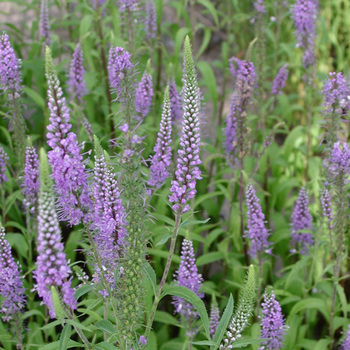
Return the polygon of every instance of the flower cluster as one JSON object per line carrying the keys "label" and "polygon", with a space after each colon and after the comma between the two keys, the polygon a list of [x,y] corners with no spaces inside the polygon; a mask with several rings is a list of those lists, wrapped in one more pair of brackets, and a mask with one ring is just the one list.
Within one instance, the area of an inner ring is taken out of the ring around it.
{"label": "flower cluster", "polygon": [[38,213],[38,230],[37,247],[38,255],[36,263],[37,268],[34,272],[34,277],[37,283],[36,289],[43,302],[49,309],[50,318],[55,318],[56,313],[51,291],[51,287],[59,288],[63,303],[72,309],[76,309],[77,304],[74,295],[74,291],[71,287],[71,282],[69,278],[71,270],[67,264],[66,255],[64,252],[64,246],[61,240],[61,233],[59,225],[58,218],[55,208],[55,199],[52,188],[52,182],[49,173],[49,167],[45,152],[41,149],[40,162],[40,187]]}
{"label": "flower cluster", "polygon": [[132,11],[135,10],[139,2],[139,0],[118,0],[119,2],[119,7],[121,12],[128,10]]}
{"label": "flower cluster", "polygon": [[292,8],[293,12],[294,26],[296,31],[297,39],[297,46],[302,48],[304,50],[303,61],[304,67],[307,68],[315,64],[315,48],[316,26],[317,15],[318,5],[318,0],[297,0],[296,3]]}
{"label": "flower cluster", "polygon": [[264,0],[255,0],[253,4],[256,12],[261,14],[265,14],[266,12],[266,6],[264,4]]}
{"label": "flower cluster", "polygon": [[6,153],[3,148],[3,147],[0,146],[0,184],[4,182],[8,181],[8,179],[5,173],[6,171],[6,164],[9,158],[8,157]]}
{"label": "flower cluster", "polygon": [[350,174],[350,149],[348,144],[344,142],[337,141],[334,145],[329,156],[324,162],[331,177],[334,178],[341,174]]}
{"label": "flower cluster", "polygon": [[137,113],[143,117],[145,117],[149,114],[152,103],[153,93],[152,77],[151,74],[145,72],[142,77],[141,81],[139,83],[135,93],[135,109]]}
{"label": "flower cluster", "polygon": [[0,89],[5,90],[9,90],[13,92],[19,92],[21,89],[21,70],[20,72],[21,65],[21,61],[17,58],[13,48],[10,43],[8,35],[4,31],[0,36]]}
{"label": "flower cluster", "polygon": [[[186,239],[184,239],[182,243],[181,258],[180,265],[174,276],[178,286],[182,286],[187,288],[191,290],[197,294],[201,298],[205,297],[203,293],[199,293],[203,281],[202,277],[198,272],[197,267],[195,263],[195,257],[192,242]],[[175,313],[179,313],[185,320],[192,320],[199,317],[198,313],[189,302],[180,297],[175,296],[173,303],[175,307]]]}
{"label": "flower cluster", "polygon": [[246,199],[248,212],[247,213],[248,220],[247,229],[248,227],[247,235],[248,239],[252,241],[249,252],[251,256],[256,257],[258,252],[259,253],[263,251],[270,253],[269,247],[271,243],[269,243],[267,239],[270,235],[268,231],[265,226],[265,217],[263,213],[254,189],[250,184],[246,188]]}
{"label": "flower cluster", "polygon": [[46,45],[50,45],[51,41],[50,34],[49,15],[48,6],[48,1],[46,0],[41,0],[40,22],[39,24],[40,28],[40,34],[42,38],[43,38]]}
{"label": "flower cluster", "polygon": [[26,303],[25,291],[22,280],[20,276],[20,270],[11,253],[11,248],[5,237],[5,229],[0,225],[0,294],[1,298],[0,307],[0,312],[3,321],[10,321],[16,313],[22,311]]}
{"label": "flower cluster", "polygon": [[284,323],[281,307],[277,300],[276,301],[275,295],[271,289],[267,288],[264,295],[264,301],[262,304],[261,331],[261,338],[265,340],[261,344],[260,350],[280,350],[283,346],[284,336],[286,331],[286,327]]}
{"label": "flower cluster", "polygon": [[47,134],[48,144],[52,149],[48,154],[49,160],[53,171],[52,176],[55,182],[55,188],[56,192],[59,196],[59,205],[62,213],[62,219],[66,220],[73,225],[80,223],[86,213],[90,210],[91,206],[87,182],[87,176],[80,147],[77,142],[75,133],[69,131],[71,128],[69,112],[59,81],[53,67],[50,50],[47,47],[46,58],[46,74],[48,85],[48,105],[50,112],[49,124],[47,128],[49,132]]}
{"label": "flower cluster", "polygon": [[32,213],[35,209],[35,205],[37,200],[37,196],[39,192],[40,182],[39,175],[39,159],[36,150],[33,146],[27,146],[26,151],[26,159],[24,171],[24,178],[23,189],[24,199],[23,203],[26,209]]}
{"label": "flower cluster", "polygon": [[80,103],[82,98],[82,97],[86,95],[86,87],[84,79],[85,70],[83,64],[83,52],[80,44],[78,44],[74,51],[73,56],[70,67],[69,78],[70,93],[77,98]]}
{"label": "flower cluster", "polygon": [[342,343],[340,347],[340,350],[349,350],[350,348],[350,326],[349,324],[348,329],[346,333],[345,338]]}
{"label": "flower cluster", "polygon": [[220,318],[220,311],[217,304],[215,303],[211,305],[210,316],[210,321],[209,325],[210,335],[213,337],[216,331],[219,324]]}
{"label": "flower cluster", "polygon": [[169,168],[171,164],[171,142],[172,124],[170,104],[169,95],[169,88],[167,88],[164,95],[164,102],[162,116],[160,124],[160,128],[157,139],[156,144],[153,149],[155,153],[151,159],[150,174],[150,179],[147,184],[152,187],[159,188],[165,181],[169,175]]}
{"label": "flower cluster", "polygon": [[281,94],[283,89],[285,85],[289,74],[289,70],[287,68],[288,65],[286,64],[282,66],[276,76],[272,84],[271,93],[274,95]]}
{"label": "flower cluster", "polygon": [[170,83],[169,81],[169,96],[170,100],[171,118],[173,122],[174,122],[182,117],[182,107],[179,95],[177,89],[175,81],[171,81]]}
{"label": "flower cluster", "polygon": [[313,245],[313,238],[311,233],[303,232],[301,231],[306,230],[312,231],[312,218],[310,214],[308,206],[309,202],[308,194],[304,187],[300,191],[292,216],[292,235],[291,233],[292,241],[296,244],[300,244],[301,246],[300,254],[307,254],[309,246]]}
{"label": "flower cluster", "polygon": [[321,203],[324,217],[327,219],[328,223],[332,229],[332,222],[334,218],[334,214],[333,212],[331,196],[328,190],[325,187],[325,189],[321,191]]}
{"label": "flower cluster", "polygon": [[145,5],[145,10],[146,14],[145,21],[145,26],[146,36],[151,39],[153,39],[156,37],[157,29],[157,16],[154,1],[152,0],[148,0]]}
{"label": "flower cluster", "polygon": [[175,212],[180,209],[184,212],[188,211],[190,206],[186,203],[196,195],[196,181],[201,179],[201,172],[198,166],[201,162],[199,157],[200,145],[199,110],[199,91],[189,38],[186,36],[185,43],[184,72],[184,114],[182,124],[182,133],[180,143],[181,148],[178,152],[178,158],[177,169],[175,173],[175,180],[172,181],[172,185],[170,190],[172,194],[168,197],[170,202],[175,203],[172,207]]}

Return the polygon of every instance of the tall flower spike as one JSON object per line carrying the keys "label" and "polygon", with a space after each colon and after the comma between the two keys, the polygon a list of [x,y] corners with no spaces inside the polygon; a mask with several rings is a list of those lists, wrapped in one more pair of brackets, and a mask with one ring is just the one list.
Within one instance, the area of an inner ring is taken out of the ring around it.
{"label": "tall flower spike", "polygon": [[71,128],[69,112],[59,81],[53,67],[50,49],[46,47],[46,75],[48,86],[48,105],[50,112],[49,124],[47,128],[49,132],[47,134],[48,144],[52,149],[48,154],[49,161],[52,168],[52,176],[55,182],[55,190],[59,197],[58,201],[61,212],[61,218],[68,221],[72,225],[80,224],[85,215],[85,220],[89,219],[87,214],[90,210],[92,205],[88,189],[86,172],[81,149],[77,142],[75,133],[69,131]]}
{"label": "tall flower spike", "polygon": [[[96,230],[94,238],[102,267],[104,271],[100,271],[96,265],[95,268],[94,282],[101,282],[100,274],[103,274],[112,291],[115,287],[114,278],[114,274],[118,265],[125,241],[126,231],[125,211],[121,201],[119,187],[111,166],[106,163],[109,162],[108,155],[103,153],[102,149],[96,136],[94,136],[95,151],[94,183],[93,188],[95,201],[94,210],[94,217],[92,229]],[[107,291],[103,290],[99,292],[107,297]]]}
{"label": "tall flower spike", "polygon": [[261,331],[261,338],[265,340],[261,344],[260,350],[279,350],[283,348],[283,342],[287,327],[285,326],[283,317],[281,307],[276,298],[271,287],[267,287],[264,296],[264,301],[262,304]]}
{"label": "tall flower spike", "polygon": [[214,302],[213,304],[212,302],[210,313],[210,321],[209,325],[210,335],[213,337],[216,331],[219,324],[220,318],[220,311],[216,302]]}
{"label": "tall flower spike", "polygon": [[20,92],[21,88],[21,62],[16,56],[15,52],[10,43],[8,35],[4,31],[0,36],[0,89],[13,91]]}
{"label": "tall flower spike", "polygon": [[12,255],[10,246],[5,237],[5,230],[0,223],[0,294],[1,298],[0,307],[0,312],[3,321],[9,321],[14,317],[16,313],[21,312],[25,306],[26,302],[25,291],[22,280],[20,276],[20,271],[19,266],[15,261]]}
{"label": "tall flower spike", "polygon": [[294,26],[296,31],[297,39],[297,46],[302,48],[304,50],[303,61],[304,67],[307,68],[315,64],[315,47],[316,27],[318,4],[318,0],[297,0],[295,5],[292,8],[293,12]]}
{"label": "tall flower spike", "polygon": [[119,0],[119,7],[121,12],[123,12],[127,10],[131,11],[135,10],[139,2],[139,0]]}
{"label": "tall flower spike", "polygon": [[146,36],[151,39],[153,39],[156,37],[157,29],[157,17],[155,5],[153,0],[148,0],[145,5],[145,10],[146,14],[145,21],[145,26]]}
{"label": "tall flower spike", "polygon": [[39,169],[39,159],[36,150],[32,145],[28,145],[26,149],[26,159],[24,171],[24,178],[23,189],[24,199],[23,203],[27,211],[34,212],[38,194],[39,192],[40,183],[39,176],[40,178]]}
{"label": "tall flower spike", "polygon": [[177,120],[179,120],[182,116],[182,108],[180,98],[177,89],[176,84],[174,80],[172,80],[169,84],[169,96],[170,100],[171,116],[173,123]]}
{"label": "tall flower spike", "polygon": [[74,51],[73,56],[70,67],[69,81],[70,91],[72,97],[76,97],[79,102],[81,102],[82,97],[86,95],[86,87],[84,79],[85,70],[83,64],[83,52],[80,44],[77,45]]}
{"label": "tall flower spike", "polygon": [[40,28],[40,34],[42,38],[43,38],[46,45],[50,45],[51,42],[50,33],[49,17],[48,2],[47,0],[41,0],[40,22],[39,24]]}
{"label": "tall flower spike", "polygon": [[[181,259],[179,268],[176,272],[174,276],[176,281],[176,285],[185,287],[191,290],[197,294],[201,298],[205,297],[203,293],[199,293],[203,281],[202,277],[198,272],[197,267],[195,263],[195,257],[192,242],[186,239],[184,239],[182,243]],[[182,298],[178,297],[173,297],[174,300],[173,303],[175,307],[175,313],[179,313],[184,319],[188,321],[193,320],[199,317],[198,313],[191,304]],[[188,334],[194,331],[192,329],[188,330]]]}
{"label": "tall flower spike", "polygon": [[331,229],[333,227],[332,223],[334,219],[334,215],[333,211],[332,204],[331,196],[328,190],[326,188],[321,191],[321,203],[324,217],[326,218]]}
{"label": "tall flower spike", "polygon": [[312,230],[312,218],[309,212],[308,206],[309,202],[308,194],[304,187],[300,191],[292,216],[292,240],[296,245],[300,244],[300,254],[305,254],[308,252],[308,248],[313,244],[313,238],[311,233],[299,232],[305,230]]}
{"label": "tall flower spike", "polygon": [[267,239],[270,234],[265,226],[265,217],[263,213],[254,189],[250,184],[246,188],[246,200],[248,212],[247,213],[248,220],[247,229],[247,236],[251,243],[249,252],[251,256],[256,257],[258,253],[264,252],[270,253],[269,247],[271,244]]}
{"label": "tall flower spike", "polygon": [[157,139],[156,144],[153,149],[155,153],[151,159],[150,174],[150,179],[147,184],[152,187],[159,188],[165,181],[169,175],[169,168],[171,164],[171,141],[172,125],[170,105],[169,94],[169,87],[167,87],[165,91],[164,98],[163,110],[160,124],[160,128]]}
{"label": "tall flower spike", "polygon": [[3,147],[0,146],[0,184],[4,182],[8,181],[8,179],[5,173],[6,171],[6,163],[7,163],[9,158],[8,157],[3,148]]}
{"label": "tall flower spike", "polygon": [[282,94],[282,89],[283,89],[285,85],[289,74],[289,70],[287,68],[288,64],[286,64],[282,66],[276,76],[272,84],[271,92],[273,95]]}
{"label": "tall flower spike", "polygon": [[327,159],[325,159],[324,163],[328,171],[329,181],[333,183],[336,179],[337,176],[342,175],[342,176],[350,174],[350,148],[348,144],[344,142],[339,142],[339,141],[335,143],[331,152]]}
{"label": "tall flower spike", "polygon": [[241,335],[244,330],[249,324],[249,320],[252,315],[256,296],[256,277],[254,267],[250,265],[247,276],[239,296],[238,304],[236,309],[229,324],[226,334],[220,346],[220,349],[223,350],[231,349],[234,342],[241,337]]}
{"label": "tall flower spike", "polygon": [[135,93],[135,109],[137,113],[143,117],[145,117],[149,114],[152,103],[153,93],[152,75],[147,72],[145,72],[142,77],[141,81],[139,83]]}
{"label": "tall flower spike", "polygon": [[341,350],[350,350],[350,326],[349,324],[348,329],[346,333],[345,338],[341,344],[340,349]]}
{"label": "tall flower spike", "polygon": [[40,149],[40,186],[38,214],[38,230],[37,247],[38,255],[36,263],[37,268],[34,272],[34,277],[36,281],[36,289],[44,304],[48,307],[51,319],[56,317],[56,313],[52,296],[51,287],[58,288],[64,304],[71,309],[76,309],[77,305],[74,295],[74,291],[71,287],[71,280],[69,279],[71,271],[67,264],[66,255],[64,252],[64,246],[61,242],[61,232],[55,207],[55,201],[47,156],[44,150]]}
{"label": "tall flower spike", "polygon": [[201,162],[199,157],[200,147],[199,106],[199,91],[194,63],[192,55],[192,51],[189,37],[186,36],[184,48],[184,87],[183,89],[184,93],[183,110],[184,112],[182,124],[182,133],[180,143],[180,148],[178,151],[178,158],[177,169],[175,173],[175,180],[172,181],[171,192],[169,199],[170,202],[175,203],[172,208],[175,212],[179,210],[186,213],[189,209],[188,201],[194,197],[196,193],[196,180],[201,180],[201,172],[198,166]]}

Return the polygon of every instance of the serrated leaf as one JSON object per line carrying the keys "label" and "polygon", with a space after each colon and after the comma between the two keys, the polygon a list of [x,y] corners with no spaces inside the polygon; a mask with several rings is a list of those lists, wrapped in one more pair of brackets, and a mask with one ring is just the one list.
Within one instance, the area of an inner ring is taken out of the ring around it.
{"label": "serrated leaf", "polygon": [[115,330],[113,325],[110,321],[106,320],[100,320],[95,323],[95,327],[96,327],[104,332],[109,334],[113,334]]}
{"label": "serrated leaf", "polygon": [[155,296],[157,283],[156,280],[156,274],[154,270],[151,265],[147,262],[143,265],[143,269],[142,270],[145,277],[148,278],[151,283],[153,290]]}
{"label": "serrated leaf", "polygon": [[60,350],[64,350],[67,349],[67,346],[70,339],[71,333],[71,325],[67,324],[66,324],[63,329],[60,336],[59,345],[58,349]]}
{"label": "serrated leaf", "polygon": [[77,300],[84,295],[88,293],[94,288],[93,285],[83,285],[76,290],[74,294],[75,299]]}
{"label": "serrated leaf", "polygon": [[162,238],[156,245],[157,246],[159,246],[165,244],[173,235],[173,233],[166,233]]}

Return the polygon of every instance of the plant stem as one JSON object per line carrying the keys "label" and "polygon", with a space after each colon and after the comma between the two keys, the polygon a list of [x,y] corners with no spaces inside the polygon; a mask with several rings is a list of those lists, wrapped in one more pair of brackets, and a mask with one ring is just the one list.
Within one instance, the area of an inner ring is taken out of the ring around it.
{"label": "plant stem", "polygon": [[161,281],[158,288],[152,307],[148,322],[147,322],[145,334],[146,339],[148,338],[153,322],[155,315],[156,310],[160,300],[160,296],[167,278],[171,264],[176,244],[176,241],[179,229],[180,220],[181,220],[182,207],[181,205],[176,214],[173,237],[172,237],[170,246],[168,258],[166,264]]}
{"label": "plant stem", "polygon": [[[81,329],[80,329],[73,324],[73,326],[78,335],[83,342],[87,349],[91,350],[93,349],[92,346],[89,341],[84,334]],[[69,311],[67,311],[66,314],[70,320],[75,321],[75,319],[74,314]]]}

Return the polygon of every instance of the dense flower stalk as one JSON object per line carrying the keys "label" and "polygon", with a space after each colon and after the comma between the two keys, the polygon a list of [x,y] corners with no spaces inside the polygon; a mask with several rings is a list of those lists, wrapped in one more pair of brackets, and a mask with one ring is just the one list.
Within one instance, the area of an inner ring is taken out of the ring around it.
{"label": "dense flower stalk", "polygon": [[283,89],[285,85],[289,74],[289,70],[287,68],[288,65],[286,64],[282,66],[276,76],[272,84],[271,92],[273,95],[282,94],[282,89]]}
{"label": "dense flower stalk", "polygon": [[15,52],[10,43],[8,35],[4,31],[0,36],[0,89],[6,91],[8,90],[16,92],[21,92],[21,62],[16,56]]}
{"label": "dense flower stalk", "polygon": [[226,118],[225,139],[225,148],[227,153],[229,154],[234,152],[237,145],[237,120],[236,118],[238,105],[239,103],[239,98],[238,94],[234,93],[232,97],[230,105],[228,114]]}
{"label": "dense flower stalk", "polygon": [[146,117],[149,114],[152,103],[153,93],[152,77],[150,73],[145,72],[142,77],[141,81],[139,83],[135,93],[135,108],[136,112],[140,114],[142,117]]}
{"label": "dense flower stalk", "polygon": [[330,182],[334,182],[339,175],[343,176],[350,173],[350,148],[348,144],[344,142],[337,141],[334,145],[328,158],[324,162],[328,171],[329,178]]}
{"label": "dense flower stalk", "polygon": [[150,175],[150,179],[147,184],[152,187],[159,188],[165,181],[169,175],[169,168],[171,164],[171,142],[172,124],[170,104],[169,95],[169,88],[167,87],[165,91],[164,98],[163,110],[160,124],[160,128],[157,139],[156,144],[153,149],[155,155],[151,158]]}
{"label": "dense flower stalk", "polygon": [[329,191],[326,188],[321,191],[321,206],[322,204],[323,215],[327,220],[330,228],[332,228],[332,222],[334,218],[334,215],[332,205],[332,201],[331,196]]}
{"label": "dense flower stalk", "polygon": [[307,68],[315,64],[315,48],[316,26],[318,6],[318,0],[297,0],[295,4],[292,8],[293,12],[292,16],[294,20],[294,26],[296,31],[297,41],[297,46],[302,48],[304,50],[303,61],[304,67]]}
{"label": "dense flower stalk", "polygon": [[251,256],[256,257],[258,253],[260,253],[264,251],[270,253],[269,247],[272,243],[269,243],[267,239],[270,234],[265,226],[266,221],[254,189],[250,184],[246,188],[246,199],[248,212],[247,213],[248,220],[247,229],[247,236],[251,243],[249,252]]}
{"label": "dense flower stalk", "polygon": [[50,31],[49,18],[48,1],[46,0],[41,0],[40,20],[39,27],[40,25],[40,34],[42,38],[43,38],[46,45],[50,45],[51,41]]}
{"label": "dense flower stalk", "polygon": [[170,202],[175,203],[172,207],[174,211],[181,210],[186,213],[189,209],[188,201],[194,197],[196,193],[196,180],[201,180],[201,172],[198,166],[201,162],[199,156],[200,148],[199,107],[199,91],[196,74],[192,54],[191,45],[188,37],[186,37],[185,42],[184,73],[184,93],[183,108],[184,112],[182,124],[182,133],[180,143],[181,148],[178,151],[178,158],[177,169],[175,173],[175,180],[172,181],[171,192],[169,199]]}
{"label": "dense flower stalk", "polygon": [[140,0],[118,0],[119,4],[120,11],[123,12],[127,10],[131,10],[129,11],[135,10],[137,5],[138,5],[139,1]]}
{"label": "dense flower stalk", "polygon": [[214,302],[211,306],[210,315],[210,323],[209,325],[210,335],[213,337],[216,331],[219,324],[220,318],[220,311],[217,304],[215,303]]}
{"label": "dense flower stalk", "polygon": [[182,117],[182,107],[180,98],[177,89],[175,81],[174,80],[170,82],[169,83],[169,96],[170,100],[171,116],[172,121],[174,122]]}
{"label": "dense flower stalk", "polygon": [[349,324],[348,329],[346,333],[345,338],[341,344],[340,349],[341,350],[350,350],[350,326]]}
{"label": "dense flower stalk", "polygon": [[50,316],[52,318],[56,317],[56,313],[52,296],[51,287],[58,288],[64,304],[71,309],[76,309],[77,305],[74,295],[74,291],[71,287],[71,282],[70,278],[71,270],[67,264],[66,255],[64,252],[64,246],[61,242],[61,232],[55,207],[55,199],[52,186],[52,181],[50,177],[47,157],[43,148],[40,152],[40,187],[38,213],[38,230],[37,247],[38,255],[36,263],[37,268],[34,272],[34,277],[36,281],[36,289],[44,304],[48,307]]}
{"label": "dense flower stalk", "polygon": [[308,252],[308,248],[313,244],[313,238],[311,233],[300,232],[306,230],[312,230],[312,218],[310,214],[308,206],[309,202],[308,194],[304,187],[300,191],[292,216],[292,240],[296,245],[300,244],[300,254],[305,254]]}
{"label": "dense flower stalk", "polygon": [[8,181],[8,179],[5,173],[6,171],[6,165],[8,161],[8,156],[4,150],[3,147],[0,146],[0,184],[4,182]]}
{"label": "dense flower stalk", "polygon": [[153,0],[147,0],[145,6],[146,17],[145,18],[145,26],[146,36],[151,39],[155,38],[156,37],[157,29],[157,17],[155,5]]}
{"label": "dense flower stalk", "polygon": [[286,330],[282,313],[281,307],[276,298],[273,292],[272,288],[267,288],[264,295],[264,301],[262,304],[261,331],[261,338],[265,340],[261,344],[260,350],[279,350],[283,348],[283,343]]}
{"label": "dense flower stalk", "polygon": [[55,190],[59,197],[59,205],[61,212],[62,219],[67,221],[73,225],[80,223],[86,214],[91,208],[91,202],[88,189],[86,172],[81,149],[77,142],[75,134],[70,131],[72,126],[69,122],[70,118],[69,111],[58,79],[54,70],[50,51],[47,47],[46,54],[46,75],[48,86],[48,105],[50,112],[49,124],[47,128],[49,132],[47,134],[48,144],[52,149],[48,154],[49,160],[53,171],[52,176],[55,182]]}
{"label": "dense flower stalk", "polygon": [[73,56],[70,67],[69,80],[70,92],[72,97],[76,97],[79,102],[81,102],[82,97],[86,95],[86,87],[84,79],[85,70],[83,64],[83,52],[80,44],[78,44],[74,51]]}
{"label": "dense flower stalk", "polygon": [[0,227],[0,294],[1,298],[0,307],[0,313],[3,321],[11,321],[17,313],[22,311],[26,304],[25,289],[21,278],[19,265],[15,261],[11,252],[11,248],[5,237],[5,231],[1,224]]}
{"label": "dense flower stalk", "polygon": [[23,189],[24,199],[23,203],[27,211],[34,212],[38,194],[39,192],[40,183],[39,176],[40,178],[39,169],[39,159],[36,150],[32,145],[28,145],[26,149],[26,160],[24,170],[24,178]]}
{"label": "dense flower stalk", "polygon": [[[114,274],[117,268],[125,243],[126,230],[125,211],[120,198],[120,193],[118,184],[115,178],[112,167],[107,162],[109,161],[108,156],[104,154],[97,138],[95,137],[95,160],[93,190],[95,199],[94,208],[94,217],[92,227],[95,230],[94,239],[101,264],[103,270],[101,272],[96,265],[95,268],[94,282],[101,282],[100,274],[103,274],[106,281],[110,286],[111,291],[115,288],[114,278]],[[99,292],[107,297],[107,291],[103,290]]]}
{"label": "dense flower stalk", "polygon": [[[192,242],[186,239],[184,239],[182,243],[181,258],[179,269],[175,273],[174,278],[175,276],[176,285],[185,287],[191,290],[197,294],[201,298],[205,297],[203,293],[199,293],[199,291],[202,286],[203,279],[201,275],[198,271],[197,267],[195,263],[195,257]],[[173,303],[175,307],[175,313],[179,313],[186,321],[192,321],[200,316],[191,304],[182,298],[175,296]],[[192,329],[187,332],[192,332]]]}
{"label": "dense flower stalk", "polygon": [[224,350],[231,349],[234,342],[241,337],[241,335],[244,330],[249,324],[249,320],[253,313],[253,309],[255,301],[256,295],[256,277],[254,268],[251,264],[248,271],[247,277],[241,291],[239,298],[237,307],[232,317],[225,335],[219,349]]}

